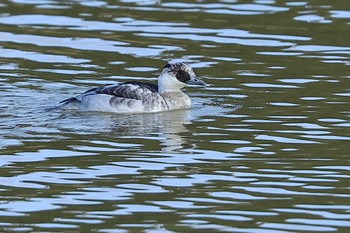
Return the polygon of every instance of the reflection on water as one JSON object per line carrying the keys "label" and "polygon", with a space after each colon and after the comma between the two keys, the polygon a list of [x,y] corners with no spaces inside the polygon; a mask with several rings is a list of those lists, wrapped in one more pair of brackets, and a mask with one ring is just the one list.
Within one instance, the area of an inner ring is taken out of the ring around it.
{"label": "reflection on water", "polygon": [[[0,128],[1,168],[0,227],[2,231],[39,232],[97,231],[102,232],[152,231],[161,232],[302,232],[346,232],[350,225],[348,180],[350,176],[349,155],[349,63],[348,27],[350,14],[344,1],[275,2],[271,1],[59,1],[52,0],[41,1],[8,0],[0,4],[4,13],[0,14],[0,93]],[[155,82],[164,61],[178,58],[190,63],[209,85],[204,89],[185,89],[195,103],[192,109],[151,114],[123,115],[51,110],[59,101],[98,85],[134,80]]]}

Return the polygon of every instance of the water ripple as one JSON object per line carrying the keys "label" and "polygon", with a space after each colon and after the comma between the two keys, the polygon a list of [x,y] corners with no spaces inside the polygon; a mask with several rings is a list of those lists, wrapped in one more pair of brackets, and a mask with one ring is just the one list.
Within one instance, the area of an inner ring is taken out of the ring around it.
{"label": "water ripple", "polygon": [[[347,232],[350,225],[349,206],[349,149],[348,70],[350,49],[348,41],[349,12],[341,1],[317,2],[283,2],[260,0],[249,3],[222,0],[217,2],[199,1],[139,1],[135,0],[105,1],[10,0],[0,4],[4,12],[0,17],[0,61],[0,129],[1,165],[0,231],[45,232],[97,231],[102,232],[271,232],[320,231]],[[59,101],[99,85],[129,81],[155,82],[165,62],[176,58],[188,62],[209,85],[204,88],[187,87],[184,91],[191,96],[194,105],[191,109],[151,114],[123,115],[51,110]]]}

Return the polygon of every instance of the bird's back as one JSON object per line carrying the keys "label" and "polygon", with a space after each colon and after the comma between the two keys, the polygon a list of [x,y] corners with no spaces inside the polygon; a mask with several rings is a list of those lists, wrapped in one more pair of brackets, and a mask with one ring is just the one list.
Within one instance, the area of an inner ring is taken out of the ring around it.
{"label": "bird's back", "polygon": [[166,100],[162,97],[158,91],[158,86],[150,83],[136,82],[128,82],[120,84],[108,85],[91,89],[78,96],[61,101],[61,108],[72,109],[77,109],[85,111],[102,111],[126,113],[139,112],[151,112],[167,110]]}

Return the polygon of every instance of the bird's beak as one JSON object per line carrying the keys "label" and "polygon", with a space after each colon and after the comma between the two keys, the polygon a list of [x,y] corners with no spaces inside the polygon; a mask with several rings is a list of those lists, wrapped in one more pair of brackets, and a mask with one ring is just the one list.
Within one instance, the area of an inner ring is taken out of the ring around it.
{"label": "bird's beak", "polygon": [[203,81],[195,76],[193,76],[191,75],[190,81],[189,79],[186,83],[190,85],[199,85],[206,86],[207,84]]}

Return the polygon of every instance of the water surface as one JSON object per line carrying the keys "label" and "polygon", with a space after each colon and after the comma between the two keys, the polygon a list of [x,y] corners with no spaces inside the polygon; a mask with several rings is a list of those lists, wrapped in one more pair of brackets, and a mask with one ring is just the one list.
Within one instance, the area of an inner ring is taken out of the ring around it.
{"label": "water surface", "polygon": [[[42,232],[322,232],[347,232],[350,226],[349,158],[350,141],[349,81],[350,49],[348,41],[350,12],[345,1],[224,1],[65,1],[45,0],[31,1],[14,0],[1,2],[0,27],[0,146],[1,150],[0,163],[0,225],[1,231]],[[133,80],[155,82],[165,62],[174,58],[189,62],[194,68],[197,75],[211,85],[205,88],[188,87],[184,90],[192,97],[194,104],[192,109],[152,114],[122,115],[49,110],[60,101],[95,86]]]}

